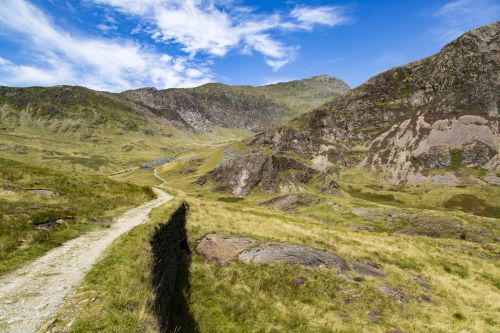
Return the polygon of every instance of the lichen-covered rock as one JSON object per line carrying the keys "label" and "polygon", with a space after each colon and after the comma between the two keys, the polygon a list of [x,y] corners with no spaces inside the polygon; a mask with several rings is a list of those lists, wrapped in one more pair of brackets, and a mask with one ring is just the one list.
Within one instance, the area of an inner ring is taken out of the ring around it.
{"label": "lichen-covered rock", "polygon": [[298,265],[309,268],[326,267],[336,268],[342,271],[348,271],[349,267],[346,261],[338,255],[310,248],[294,245],[279,243],[265,243],[258,246],[240,253],[238,259],[246,263],[259,264],[273,264],[280,263]]}
{"label": "lichen-covered rock", "polygon": [[429,167],[434,168],[446,168],[451,166],[452,161],[452,157],[451,152],[449,146],[438,146],[430,148],[428,152],[421,154],[418,158],[422,163]]}
{"label": "lichen-covered rock", "polygon": [[500,185],[500,177],[492,173],[490,173],[485,176],[484,175],[485,182],[486,180],[489,184],[496,185]]}
{"label": "lichen-covered rock", "polygon": [[37,195],[47,196],[51,197],[60,196],[60,194],[56,192],[50,190],[42,189],[31,189],[30,192]]}
{"label": "lichen-covered rock", "polygon": [[257,243],[253,240],[248,238],[234,237],[225,237],[214,234],[207,235],[199,241],[196,247],[196,251],[206,257],[208,261],[216,263],[220,265],[224,265],[234,259],[238,254]]}
{"label": "lichen-covered rock", "polygon": [[271,155],[257,152],[244,155],[240,158],[234,160],[230,163],[222,164],[212,171],[211,176],[215,183],[215,190],[222,191],[231,190],[234,196],[247,196],[253,188],[260,184],[263,191],[269,193],[274,192],[276,183],[278,179],[278,174],[273,164]]}
{"label": "lichen-covered rock", "polygon": [[[305,183],[310,180],[314,172],[314,170],[289,157],[259,152],[250,152],[239,157],[221,164],[212,171],[210,175],[214,182],[216,191],[231,191],[234,196],[245,196],[249,194],[252,189],[258,186],[265,193],[272,193],[276,192],[278,183],[282,180],[294,183]],[[290,171],[283,180],[280,176],[280,172],[285,171]]]}
{"label": "lichen-covered rock", "polygon": [[463,151],[462,156],[461,165],[469,167],[473,167],[482,166],[489,162],[496,153],[496,151],[492,148],[486,144],[480,141],[475,141],[467,144],[463,146]]}
{"label": "lichen-covered rock", "polygon": [[352,265],[353,270],[357,272],[359,274],[367,276],[371,276],[379,278],[383,278],[385,275],[382,269],[375,264],[371,262],[364,263],[362,262],[353,262]]}
{"label": "lichen-covered rock", "polygon": [[325,193],[332,194],[336,194],[340,193],[340,187],[338,183],[329,175],[325,173],[321,173],[316,179],[316,187],[320,192]]}
{"label": "lichen-covered rock", "polygon": [[267,205],[271,206],[276,209],[287,211],[293,211],[299,206],[310,205],[308,204],[316,203],[320,201],[320,199],[314,195],[302,193],[303,194],[292,194],[280,196],[265,201],[260,203],[259,205]]}

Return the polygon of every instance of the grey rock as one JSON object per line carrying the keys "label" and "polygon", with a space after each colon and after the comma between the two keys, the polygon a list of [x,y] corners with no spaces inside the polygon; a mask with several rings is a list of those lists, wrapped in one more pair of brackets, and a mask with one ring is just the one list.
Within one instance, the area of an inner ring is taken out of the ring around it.
{"label": "grey rock", "polygon": [[143,169],[148,169],[157,167],[170,162],[174,160],[174,158],[170,157],[160,157],[162,158],[157,158],[149,161],[144,164],[139,168]]}
{"label": "grey rock", "polygon": [[341,271],[345,271],[349,270],[349,266],[345,260],[339,256],[331,253],[301,246],[279,243],[265,243],[243,252],[238,256],[239,260],[249,264],[273,264],[280,263],[298,265],[309,268],[326,267],[331,267],[339,269]]}
{"label": "grey rock", "polygon": [[457,177],[452,173],[444,173],[446,174],[436,175],[430,178],[430,179],[433,184],[446,186],[450,186],[450,187],[459,185],[460,181],[458,177]]}
{"label": "grey rock", "polygon": [[276,209],[287,211],[295,210],[296,206],[301,206],[308,205],[313,203],[317,203],[321,200],[319,198],[313,195],[307,194],[289,194],[291,195],[286,195],[273,198],[259,203],[259,205],[269,205]]}
{"label": "grey rock", "polygon": [[225,237],[214,234],[207,235],[199,241],[196,247],[196,251],[206,257],[208,261],[221,265],[225,265],[235,258],[241,252],[257,243],[253,240],[248,238],[232,237]]}
{"label": "grey rock", "polygon": [[399,304],[407,303],[411,298],[410,296],[388,285],[383,285],[378,288],[382,293],[383,293],[391,297],[396,300]]}
{"label": "grey rock", "polygon": [[461,163],[463,166],[472,167],[482,166],[489,162],[496,153],[496,151],[492,148],[486,144],[480,141],[473,141],[463,146],[462,159]]}
{"label": "grey rock", "polygon": [[380,322],[380,318],[381,312],[377,310],[370,310],[368,313],[368,318],[371,323],[378,323]]}
{"label": "grey rock", "polygon": [[48,196],[53,197],[60,196],[60,194],[56,192],[50,190],[42,189],[31,189],[30,192],[37,195]]}
{"label": "grey rock", "polygon": [[364,263],[360,262],[353,262],[352,265],[353,270],[357,272],[359,274],[367,276],[371,276],[379,278],[381,278],[385,277],[385,275],[382,269],[380,268],[375,264],[371,262]]}
{"label": "grey rock", "polygon": [[484,180],[491,184],[496,185],[500,185],[500,177],[493,173],[490,173],[485,176],[484,175]]}

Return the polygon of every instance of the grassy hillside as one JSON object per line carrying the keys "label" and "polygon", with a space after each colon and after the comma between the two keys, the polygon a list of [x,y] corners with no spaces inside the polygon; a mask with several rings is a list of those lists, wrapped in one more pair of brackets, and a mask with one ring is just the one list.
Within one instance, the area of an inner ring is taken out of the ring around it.
{"label": "grassy hillside", "polygon": [[52,248],[58,246],[66,241],[94,228],[103,228],[111,222],[113,217],[126,209],[151,199],[154,195],[150,189],[130,184],[119,183],[102,177],[95,177],[67,174],[49,169],[30,166],[22,163],[0,158],[0,275],[12,270],[41,255]]}
{"label": "grassy hillside", "polygon": [[136,111],[122,101],[107,94],[94,91],[81,87],[60,86],[49,88],[14,88],[0,87],[0,157],[12,159],[36,165],[67,171],[97,174],[109,174],[131,167],[138,167],[151,160],[171,158],[180,152],[203,146],[218,144],[248,136],[251,132],[235,129],[213,128],[208,133],[198,134],[176,128],[165,119]]}
{"label": "grassy hillside", "polygon": [[[252,206],[245,201],[226,203],[210,199],[202,199],[177,193],[177,200],[155,210],[149,223],[131,231],[112,246],[104,259],[88,274],[79,290],[69,301],[52,326],[57,333],[58,327],[73,332],[101,331],[106,332],[158,332],[158,326],[151,308],[154,292],[150,284],[150,238],[155,226],[166,221],[169,215],[182,199],[186,199],[190,206],[187,227],[192,256],[187,278],[178,282],[177,297],[181,311],[174,314],[174,322],[180,332],[187,321],[194,323],[200,332],[253,332],[257,331],[296,332],[386,332],[398,329],[404,332],[445,332],[468,331],[494,332],[499,323],[495,311],[490,305],[499,303],[498,282],[499,269],[496,263],[497,243],[484,244],[456,239],[374,232],[369,229],[352,229],[349,224],[362,222],[344,211],[330,210],[329,220],[299,211],[292,214],[273,209]],[[195,251],[196,241],[208,233],[225,235],[250,237],[259,241],[273,241],[303,245],[335,253],[349,260],[376,263],[385,273],[384,278],[362,277],[352,271],[343,276],[333,269],[320,268],[311,270],[289,265],[250,265],[235,261],[223,267],[209,263]]]}
{"label": "grassy hillside", "polygon": [[329,76],[317,76],[302,80],[297,80],[256,87],[255,90],[263,94],[272,100],[280,104],[284,104],[292,110],[287,119],[293,118],[303,113],[311,110],[331,100],[341,94],[345,93],[349,90],[349,86],[340,80]]}
{"label": "grassy hillside", "polygon": [[[130,103],[119,95],[95,91],[83,87],[71,86],[17,88],[0,87],[0,157],[65,171],[106,175],[141,166],[149,161],[170,159],[184,152],[213,147],[250,136],[251,132],[244,129],[209,126],[206,132],[199,134],[180,128],[168,117],[153,113],[139,105]],[[231,96],[233,111],[227,103],[217,107],[218,112],[228,119],[244,105],[272,105],[273,110],[284,110],[275,121],[281,123],[308,109],[319,105],[327,98],[334,96],[348,88],[340,81],[327,76],[260,87],[235,87],[216,84],[210,84],[192,89],[176,89],[182,92],[180,102],[191,91],[201,98],[209,100],[211,96],[219,96],[217,100],[226,101],[227,94]],[[267,126],[272,125],[265,116],[261,122]],[[237,121],[234,126],[242,125]]]}
{"label": "grassy hillside", "polygon": [[264,97],[278,104],[288,108],[288,112],[282,115],[282,119],[277,123],[282,124],[331,100],[336,97],[349,91],[349,86],[341,80],[330,76],[317,76],[301,80],[296,80],[261,86],[231,86],[215,83],[207,84],[192,90],[204,93],[212,93],[216,91],[222,91],[236,95],[239,94],[252,94],[258,97]]}

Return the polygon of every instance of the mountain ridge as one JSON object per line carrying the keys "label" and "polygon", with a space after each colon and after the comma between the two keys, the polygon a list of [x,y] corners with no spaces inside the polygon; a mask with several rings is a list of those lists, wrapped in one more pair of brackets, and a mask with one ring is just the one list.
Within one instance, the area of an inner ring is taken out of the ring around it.
{"label": "mountain ridge", "polygon": [[[333,77],[328,80],[330,84],[309,84],[316,81],[309,79],[292,81],[294,85],[304,81],[309,83],[300,86],[302,97],[306,94],[310,98],[298,107],[294,107],[294,96],[283,96],[282,86],[288,83],[278,83],[270,87],[232,86],[216,83],[211,83],[193,88],[174,88],[159,90],[155,88],[142,88],[116,93],[93,90],[85,87],[64,85],[51,87],[0,87],[0,103],[2,107],[3,119],[7,117],[15,117],[17,113],[35,108],[33,116],[39,115],[48,117],[67,114],[68,108],[73,107],[82,111],[84,117],[101,112],[112,118],[116,118],[111,113],[103,112],[100,104],[111,105],[117,113],[134,111],[136,117],[142,114],[168,120],[176,127],[200,133],[209,130],[211,126],[242,129],[257,132],[272,128],[300,113],[319,105],[325,100],[345,92],[350,88],[339,79]],[[73,118],[78,115],[74,109],[70,114]],[[273,89],[272,93],[267,93],[267,89]],[[85,123],[85,119],[80,119],[81,124]],[[9,112],[4,111],[9,107]],[[89,110],[84,108],[94,108]]]}
{"label": "mountain ridge", "polygon": [[219,190],[230,189],[236,195],[247,195],[255,186],[260,186],[264,192],[276,191],[279,183],[290,183],[296,188],[303,184],[310,182],[315,172],[323,173],[327,179],[339,169],[356,166],[379,170],[388,174],[388,180],[393,183],[417,184],[426,180],[431,169],[436,168],[443,170],[465,167],[480,167],[491,171],[499,168],[498,157],[500,142],[498,127],[499,90],[499,49],[500,23],[496,22],[466,33],[447,45],[437,54],[376,75],[365,83],[278,128],[261,133],[246,140],[248,153],[214,170],[212,176]]}
{"label": "mountain ridge", "polygon": [[119,94],[134,107],[143,108],[156,115],[164,115],[177,126],[201,132],[205,132],[210,124],[216,124],[225,127],[235,127],[257,132],[272,128],[324,102],[349,90],[349,86],[339,79],[328,76],[318,76],[314,77],[262,86],[233,86],[220,83],[209,83],[193,88],[175,88],[158,90],[154,88],[142,88],[126,91]]}

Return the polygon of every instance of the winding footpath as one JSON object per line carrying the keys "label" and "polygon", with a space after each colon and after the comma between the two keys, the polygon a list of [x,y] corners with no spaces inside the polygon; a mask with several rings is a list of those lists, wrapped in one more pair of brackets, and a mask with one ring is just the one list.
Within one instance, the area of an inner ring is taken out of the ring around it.
{"label": "winding footpath", "polygon": [[162,181],[162,184],[156,186],[158,186],[163,187],[166,183],[167,181],[165,179],[158,175],[157,170],[159,168],[155,168],[153,174],[155,177],[161,181]]}
{"label": "winding footpath", "polygon": [[173,197],[160,190],[154,188],[157,198],[125,212],[109,229],[91,232],[69,241],[61,246],[50,251],[42,257],[31,263],[5,276],[0,278],[0,332],[21,333],[34,332],[51,314],[55,313],[62,304],[65,298],[80,281],[98,259],[104,251],[116,238],[138,225],[147,221],[149,212],[154,208],[172,199]]}

